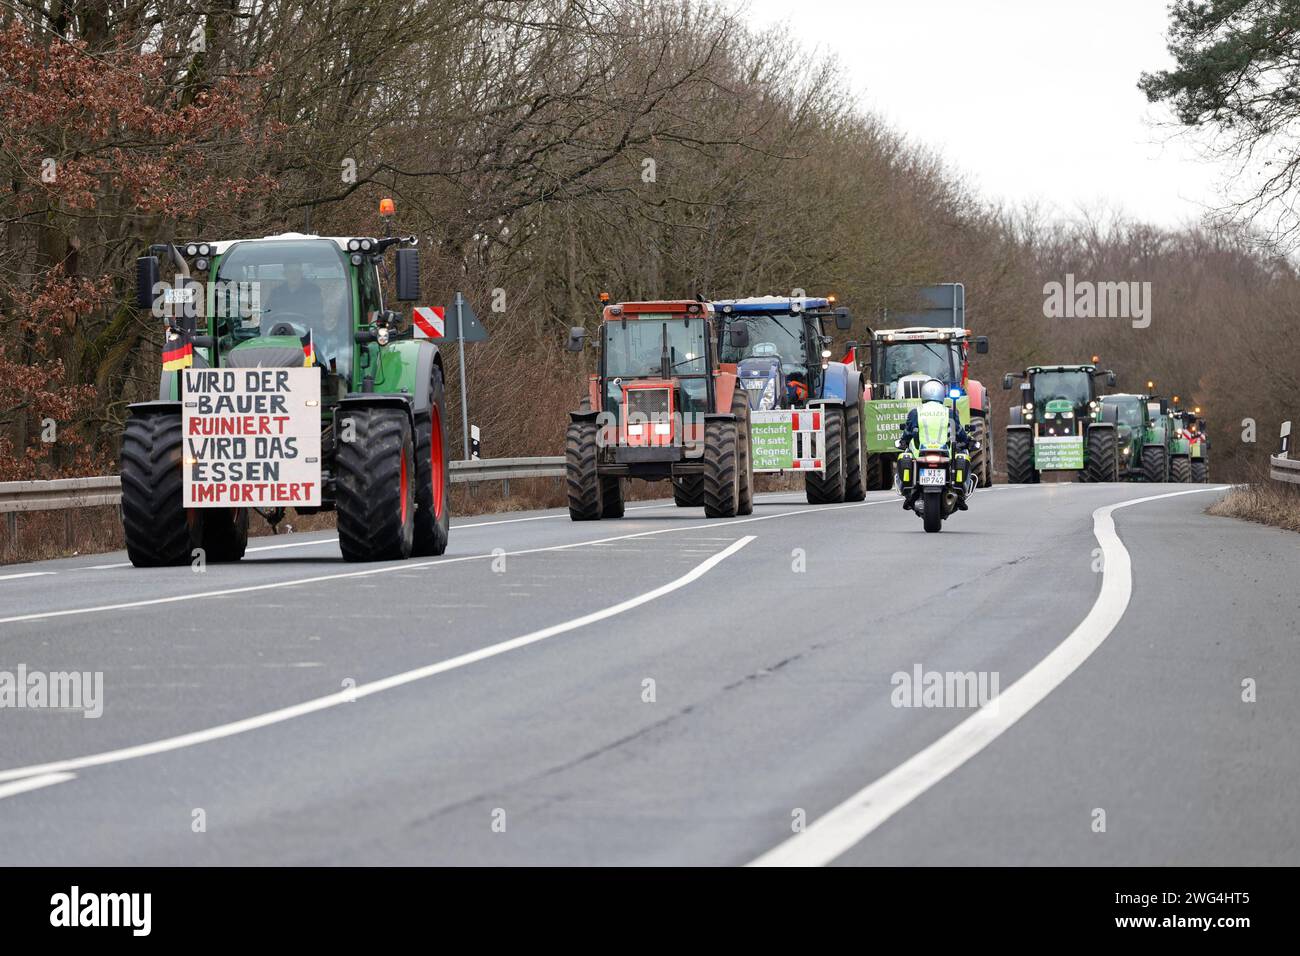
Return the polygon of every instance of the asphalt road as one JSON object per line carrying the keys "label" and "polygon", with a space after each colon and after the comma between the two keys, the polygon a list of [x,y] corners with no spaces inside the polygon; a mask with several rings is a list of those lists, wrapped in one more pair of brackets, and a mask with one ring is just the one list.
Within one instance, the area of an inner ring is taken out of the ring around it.
{"label": "asphalt road", "polygon": [[[121,554],[0,568],[0,672],[102,672],[102,717],[45,708],[0,709],[0,862],[8,864],[1300,864],[1300,755],[1294,736],[1300,721],[1300,536],[1202,514],[1220,491],[1198,485],[1000,486],[984,491],[936,537],[885,492],[854,505],[811,507],[797,495],[762,495],[752,518],[713,521],[665,503],[635,503],[624,520],[575,525],[560,511],[457,520],[447,556],[433,560],[348,566],[327,533],[258,540],[242,564],[147,571],[127,567]],[[920,670],[982,678],[993,701],[981,709],[949,687],[931,699],[904,684]]]}

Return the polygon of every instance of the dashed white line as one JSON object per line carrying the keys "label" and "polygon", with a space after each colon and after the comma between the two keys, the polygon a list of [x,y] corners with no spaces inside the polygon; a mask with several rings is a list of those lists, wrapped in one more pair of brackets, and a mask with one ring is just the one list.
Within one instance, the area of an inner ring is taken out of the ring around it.
{"label": "dashed white line", "polygon": [[56,572],[45,572],[37,571],[35,572],[27,572],[4,575],[0,575],[0,581],[21,579],[42,576],[46,576],[54,574]]}

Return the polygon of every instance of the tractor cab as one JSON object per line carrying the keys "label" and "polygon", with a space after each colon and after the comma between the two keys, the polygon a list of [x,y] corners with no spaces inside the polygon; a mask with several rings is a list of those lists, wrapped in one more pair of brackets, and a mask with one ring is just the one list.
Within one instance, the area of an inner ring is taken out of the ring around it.
{"label": "tractor cab", "polygon": [[930,379],[937,379],[948,388],[950,399],[954,402],[966,393],[969,380],[969,356],[972,343],[980,353],[987,352],[987,338],[973,337],[968,329],[910,327],[874,332],[872,344],[872,397],[889,400],[919,399],[921,386]]}
{"label": "tractor cab", "polygon": [[852,322],[846,308],[833,309],[835,298],[763,296],[743,299],[720,300],[712,304],[720,316],[719,349],[722,362],[736,364],[740,384],[753,410],[803,407],[809,398],[822,395],[829,362],[831,337],[826,330],[825,318],[834,317],[838,329],[848,329]]}
{"label": "tractor cab", "polygon": [[1054,436],[1082,436],[1090,424],[1103,418],[1104,413],[1095,379],[1104,374],[1111,385],[1116,381],[1113,371],[1102,371],[1092,364],[1082,365],[1035,366],[1018,373],[1007,373],[1004,377],[1003,388],[1010,390],[1015,376],[1023,379],[1020,409],[1013,409],[1013,417],[1032,427],[1035,435]]}
{"label": "tractor cab", "polygon": [[717,365],[712,346],[714,333],[711,307],[707,303],[679,300],[675,301],[629,302],[605,306],[601,328],[599,374],[593,378],[592,406],[611,414],[618,423],[620,442],[626,445],[670,445],[685,438],[674,424],[687,416],[701,416],[713,407],[713,374]]}

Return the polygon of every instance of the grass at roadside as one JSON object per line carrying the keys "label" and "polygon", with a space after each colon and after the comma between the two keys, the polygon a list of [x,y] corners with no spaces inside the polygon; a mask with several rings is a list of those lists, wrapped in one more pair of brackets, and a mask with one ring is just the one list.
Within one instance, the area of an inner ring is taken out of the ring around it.
{"label": "grass at roadside", "polygon": [[1236,518],[1300,532],[1300,485],[1288,484],[1266,478],[1249,484],[1236,486],[1223,498],[1207,509],[1209,514]]}

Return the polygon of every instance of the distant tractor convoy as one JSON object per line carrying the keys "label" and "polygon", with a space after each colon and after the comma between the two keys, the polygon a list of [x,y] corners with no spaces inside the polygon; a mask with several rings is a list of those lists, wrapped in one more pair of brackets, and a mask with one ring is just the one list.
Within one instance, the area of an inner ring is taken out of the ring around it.
{"label": "distant tractor convoy", "polygon": [[[442,357],[407,317],[385,307],[380,276],[386,251],[395,251],[396,299],[407,303],[420,297],[415,237],[333,237],[288,233],[264,238],[154,245],[137,263],[137,306],[165,319],[163,366],[157,400],[131,405],[121,448],[122,517],[128,554],[137,567],[240,559],[247,545],[249,513],[257,511],[275,528],[291,506],[299,513],[336,510],[340,548],[348,561],[443,554],[449,539],[450,492]],[[965,327],[965,286],[951,283],[919,289],[922,311],[894,317],[832,361],[832,330],[849,331],[853,317],[831,297],[767,296],[715,300],[602,301],[595,369],[580,407],[569,415],[564,458],[569,513],[575,522],[624,517],[624,481],[669,481],[675,503],[718,519],[753,513],[755,473],[802,474],[808,503],[862,502],[868,491],[895,489],[933,532],[995,475],[989,394],[970,374],[971,355],[988,353],[988,340]],[[1115,372],[1098,368],[1093,364],[1037,365],[1004,376],[1004,390],[1023,380],[1011,406],[1003,449],[1008,483],[1036,483],[1044,473],[1071,473],[1081,481],[1208,481],[1209,443],[1200,413],[1151,394],[1099,394],[1097,379],[1115,386]],[[568,349],[581,352],[589,332],[571,329]],[[389,234],[394,205],[386,199],[380,208]],[[175,278],[161,282],[164,261]]]}

